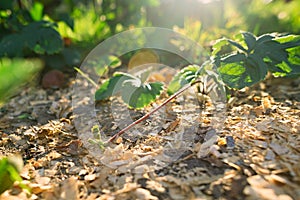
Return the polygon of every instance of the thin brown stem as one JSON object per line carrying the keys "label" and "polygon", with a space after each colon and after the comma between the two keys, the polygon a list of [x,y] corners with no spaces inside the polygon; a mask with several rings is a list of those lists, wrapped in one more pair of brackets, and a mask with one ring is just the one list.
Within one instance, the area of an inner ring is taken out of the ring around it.
{"label": "thin brown stem", "polygon": [[182,93],[189,88],[200,81],[196,81],[190,84],[186,85],[179,90],[175,93],[172,95],[167,99],[160,105],[154,109],[150,112],[145,115],[132,123],[114,135],[106,142],[105,143],[111,142],[131,128],[136,125],[140,123],[146,119],[151,115],[160,109],[168,103],[173,99],[180,95]]}

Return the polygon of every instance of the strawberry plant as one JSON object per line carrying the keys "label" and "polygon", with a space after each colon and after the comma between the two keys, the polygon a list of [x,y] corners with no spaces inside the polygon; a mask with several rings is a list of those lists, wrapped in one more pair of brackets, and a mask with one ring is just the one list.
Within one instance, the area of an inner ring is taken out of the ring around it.
{"label": "strawberry plant", "polygon": [[[285,35],[267,34],[257,37],[248,32],[244,32],[237,36],[238,41],[235,41],[225,38],[218,40],[213,47],[212,58],[213,62],[217,67],[223,81],[228,87],[233,88],[240,89],[254,84],[265,79],[268,71],[272,73],[276,77],[281,76],[281,77],[285,76],[300,75],[300,36],[296,35]],[[223,54],[221,50],[228,46],[232,51]]]}
{"label": "strawberry plant", "polygon": [[[213,78],[215,82],[219,83],[223,82],[228,88],[240,89],[254,84],[265,79],[269,70],[275,77],[281,76],[296,76],[300,75],[300,36],[296,35],[289,35],[267,34],[257,37],[251,33],[247,32],[243,32],[236,36],[236,41],[227,38],[223,38],[217,41],[213,46],[213,51],[209,61],[204,62],[201,66],[197,65],[190,65],[182,69],[178,74],[174,76],[168,87],[167,92],[171,96],[161,105],[143,117],[134,122],[125,128],[108,140],[111,141],[122,134],[136,124],[144,120],[174,98],[175,98],[185,90],[190,87],[200,82],[202,86],[200,92],[206,90],[210,87],[206,85],[207,77]],[[146,72],[142,72],[139,76],[134,76],[130,74],[122,72],[116,72],[109,80],[105,81],[95,93],[95,100],[103,100],[120,93],[124,102],[131,108],[140,109],[148,105],[156,99],[163,89],[163,84],[158,82],[152,83],[145,83],[146,78],[143,78]],[[213,65],[216,69],[220,76],[221,80],[218,75],[211,74]]]}

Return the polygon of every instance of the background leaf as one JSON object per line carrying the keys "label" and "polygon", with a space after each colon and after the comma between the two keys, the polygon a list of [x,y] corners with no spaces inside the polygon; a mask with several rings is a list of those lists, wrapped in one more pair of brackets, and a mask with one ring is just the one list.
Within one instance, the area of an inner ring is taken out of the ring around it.
{"label": "background leaf", "polygon": [[27,42],[28,47],[35,52],[39,54],[52,54],[57,53],[61,51],[63,47],[63,42],[61,37],[59,33],[54,29],[55,25],[53,23],[45,21],[38,21],[40,22],[35,22],[31,23],[22,30],[22,36]]}
{"label": "background leaf", "polygon": [[0,56],[7,56],[11,57],[16,56],[23,56],[25,49],[29,48],[34,52],[38,54],[52,54],[57,53],[61,51],[63,47],[63,42],[61,37],[59,33],[55,30],[55,26],[53,23],[45,21],[39,21],[37,22],[33,22],[24,27],[20,33],[16,33],[11,35],[8,35],[3,38],[0,43]]}
{"label": "background leaf", "polygon": [[31,16],[33,20],[38,21],[42,19],[43,13],[43,9],[44,7],[42,3],[38,2],[34,2],[31,9],[30,8],[30,12],[29,10]]}
{"label": "background leaf", "polygon": [[0,57],[5,57],[3,56],[9,57],[18,56],[22,56],[23,54],[23,49],[25,45],[25,40],[20,36],[21,35],[16,33],[14,34],[8,35],[3,38],[0,43]]}

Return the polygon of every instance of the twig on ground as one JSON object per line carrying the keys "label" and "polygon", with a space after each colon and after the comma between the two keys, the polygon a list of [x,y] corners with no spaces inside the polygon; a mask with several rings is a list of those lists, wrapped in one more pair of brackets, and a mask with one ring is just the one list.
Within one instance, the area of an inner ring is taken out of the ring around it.
{"label": "twig on ground", "polygon": [[112,142],[114,140],[118,137],[125,133],[128,130],[134,126],[140,123],[149,117],[154,113],[160,109],[172,100],[178,96],[186,90],[193,86],[193,85],[202,81],[199,80],[186,85],[179,90],[175,93],[172,95],[167,99],[160,105],[154,109],[150,112],[145,115],[132,123],[114,135],[104,143],[107,143]]}

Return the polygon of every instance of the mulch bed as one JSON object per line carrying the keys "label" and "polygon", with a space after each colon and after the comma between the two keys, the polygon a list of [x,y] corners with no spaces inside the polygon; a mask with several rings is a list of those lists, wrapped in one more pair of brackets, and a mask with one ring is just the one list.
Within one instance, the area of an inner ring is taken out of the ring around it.
{"label": "mulch bed", "polygon": [[[297,79],[269,79],[251,88],[247,88],[236,93],[229,101],[224,128],[217,132],[216,141],[209,142],[205,137],[209,131],[214,131],[209,125],[209,115],[204,112],[200,122],[196,122],[198,116],[190,116],[177,109],[179,100],[167,106],[168,116],[158,114],[122,136],[103,150],[102,154],[95,158],[80,139],[74,125],[71,101],[72,80],[65,89],[51,89],[45,90],[38,87],[27,88],[8,102],[0,111],[0,155],[21,154],[25,164],[21,175],[25,183],[32,189],[30,195],[16,186],[1,195],[0,199],[123,199],[236,199],[274,199],[287,200],[300,198],[300,79]],[[116,132],[122,119],[121,113],[116,124],[113,119],[118,113],[111,115],[110,102],[97,105],[97,114],[100,120],[102,131],[109,136]],[[132,118],[138,118],[149,110],[130,111]],[[196,105],[192,102],[184,104],[187,110],[196,109]],[[124,108],[121,102],[116,99],[114,105]],[[202,151],[205,143],[207,147],[205,156]],[[162,124],[162,118],[167,119]]]}

